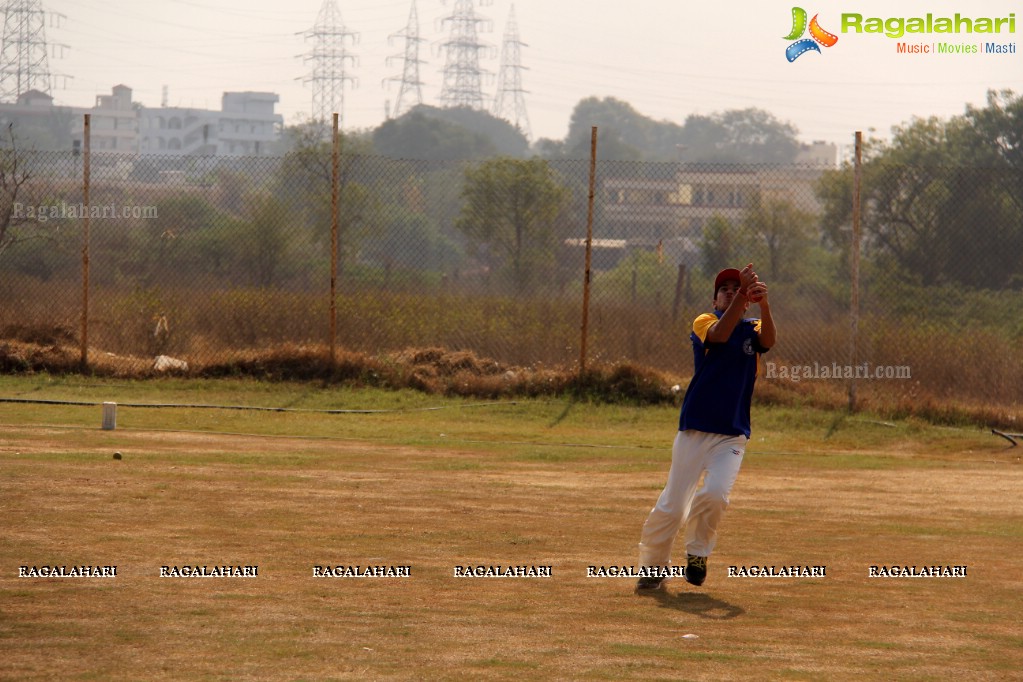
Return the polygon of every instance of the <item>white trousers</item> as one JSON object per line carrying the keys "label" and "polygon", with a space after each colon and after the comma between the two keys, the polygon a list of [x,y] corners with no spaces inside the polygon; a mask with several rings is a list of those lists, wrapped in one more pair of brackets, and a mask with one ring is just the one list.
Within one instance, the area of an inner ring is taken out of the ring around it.
{"label": "white trousers", "polygon": [[[672,547],[680,528],[685,525],[685,548],[687,554],[706,557],[712,552],[717,538],[717,528],[729,503],[729,495],[738,475],[748,439],[743,435],[731,436],[687,430],[677,432],[672,451],[672,461],[666,485],[643,526],[640,544],[640,566],[667,566],[671,564]],[[704,484],[697,490],[702,475]]]}

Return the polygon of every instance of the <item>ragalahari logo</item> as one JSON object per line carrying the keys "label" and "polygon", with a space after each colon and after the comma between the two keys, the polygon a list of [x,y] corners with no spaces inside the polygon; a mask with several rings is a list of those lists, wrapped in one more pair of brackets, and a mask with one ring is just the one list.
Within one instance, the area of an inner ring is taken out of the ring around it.
{"label": "ragalahari logo", "polygon": [[[795,61],[800,56],[809,51],[821,52],[819,45],[826,47],[834,46],[838,40],[837,36],[821,28],[818,22],[818,15],[814,15],[807,27],[807,12],[799,7],[792,7],[792,30],[784,39],[797,41],[787,47],[785,53],[787,59],[790,63]],[[811,38],[801,38],[808,28]]]}

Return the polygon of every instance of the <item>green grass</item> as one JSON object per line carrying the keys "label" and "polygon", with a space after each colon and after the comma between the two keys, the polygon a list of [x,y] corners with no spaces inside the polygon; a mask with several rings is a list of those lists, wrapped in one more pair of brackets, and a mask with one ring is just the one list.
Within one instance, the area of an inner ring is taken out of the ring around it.
{"label": "green grass", "polygon": [[[172,430],[315,438],[379,438],[421,447],[490,444],[532,458],[568,461],[582,456],[575,448],[624,450],[626,455],[639,457],[668,448],[677,425],[677,406],[631,406],[582,403],[569,398],[482,401],[423,394],[412,390],[350,389],[290,382],[271,383],[247,379],[198,380],[194,379],[127,380],[45,375],[0,376],[0,398],[90,402],[90,407],[3,403],[7,423],[39,426],[59,422],[58,426],[100,426],[102,401],[119,402],[117,429]],[[867,467],[898,466],[897,457],[870,458],[863,453],[899,440],[933,451],[935,455],[990,450],[996,438],[980,427],[934,427],[916,420],[889,422],[864,414],[839,418],[828,409],[755,406],[752,437],[748,452],[776,457],[809,456],[827,457],[827,466]],[[295,410],[287,412],[181,407],[128,407],[125,403],[256,407]],[[372,414],[321,414],[326,410],[380,411]],[[120,443],[117,431],[105,435],[113,447]],[[843,449],[855,450],[855,456],[843,456]]]}

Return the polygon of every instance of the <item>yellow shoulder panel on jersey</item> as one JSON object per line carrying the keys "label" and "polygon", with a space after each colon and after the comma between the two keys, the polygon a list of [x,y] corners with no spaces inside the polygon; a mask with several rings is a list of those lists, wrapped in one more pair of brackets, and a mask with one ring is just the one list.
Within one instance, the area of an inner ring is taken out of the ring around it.
{"label": "yellow shoulder panel on jersey", "polygon": [[693,331],[702,342],[704,342],[709,329],[714,323],[718,321],[718,317],[711,313],[704,313],[697,317],[693,323]]}

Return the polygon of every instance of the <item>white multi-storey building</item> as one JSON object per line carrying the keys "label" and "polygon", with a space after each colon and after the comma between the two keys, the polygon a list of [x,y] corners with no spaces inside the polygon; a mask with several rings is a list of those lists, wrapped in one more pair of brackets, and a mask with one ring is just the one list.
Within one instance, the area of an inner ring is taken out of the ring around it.
{"label": "white multi-storey building", "polygon": [[224,92],[221,111],[178,107],[140,108],[138,116],[139,124],[139,153],[145,155],[246,156],[264,156],[272,153],[272,145],[279,137],[284,117],[274,112],[275,103],[280,100],[277,94],[264,92]]}
{"label": "white multi-storey building", "polygon": [[74,108],[71,129],[73,140],[82,141],[84,136],[84,114],[90,114],[90,146],[92,151],[101,152],[136,153],[138,148],[138,120],[136,107],[132,104],[132,89],[124,85],[113,86],[111,95],[97,95],[95,105],[91,108]]}
{"label": "white multi-storey building", "polygon": [[270,144],[278,140],[283,123],[283,116],[275,113],[274,108],[279,99],[277,94],[265,92],[225,92],[222,99],[222,106],[218,132],[221,143],[220,155],[260,156],[270,154]]}
{"label": "white multi-storey building", "polygon": [[283,115],[273,112],[280,96],[267,92],[224,92],[220,111],[181,107],[146,107],[132,101],[132,88],[117,84],[110,94],[97,96],[95,106],[88,108],[73,108],[71,136],[81,146],[84,134],[84,114],[90,114],[90,144],[92,151],[147,155],[187,156],[265,156],[273,153],[273,145],[279,138],[283,123]]}

